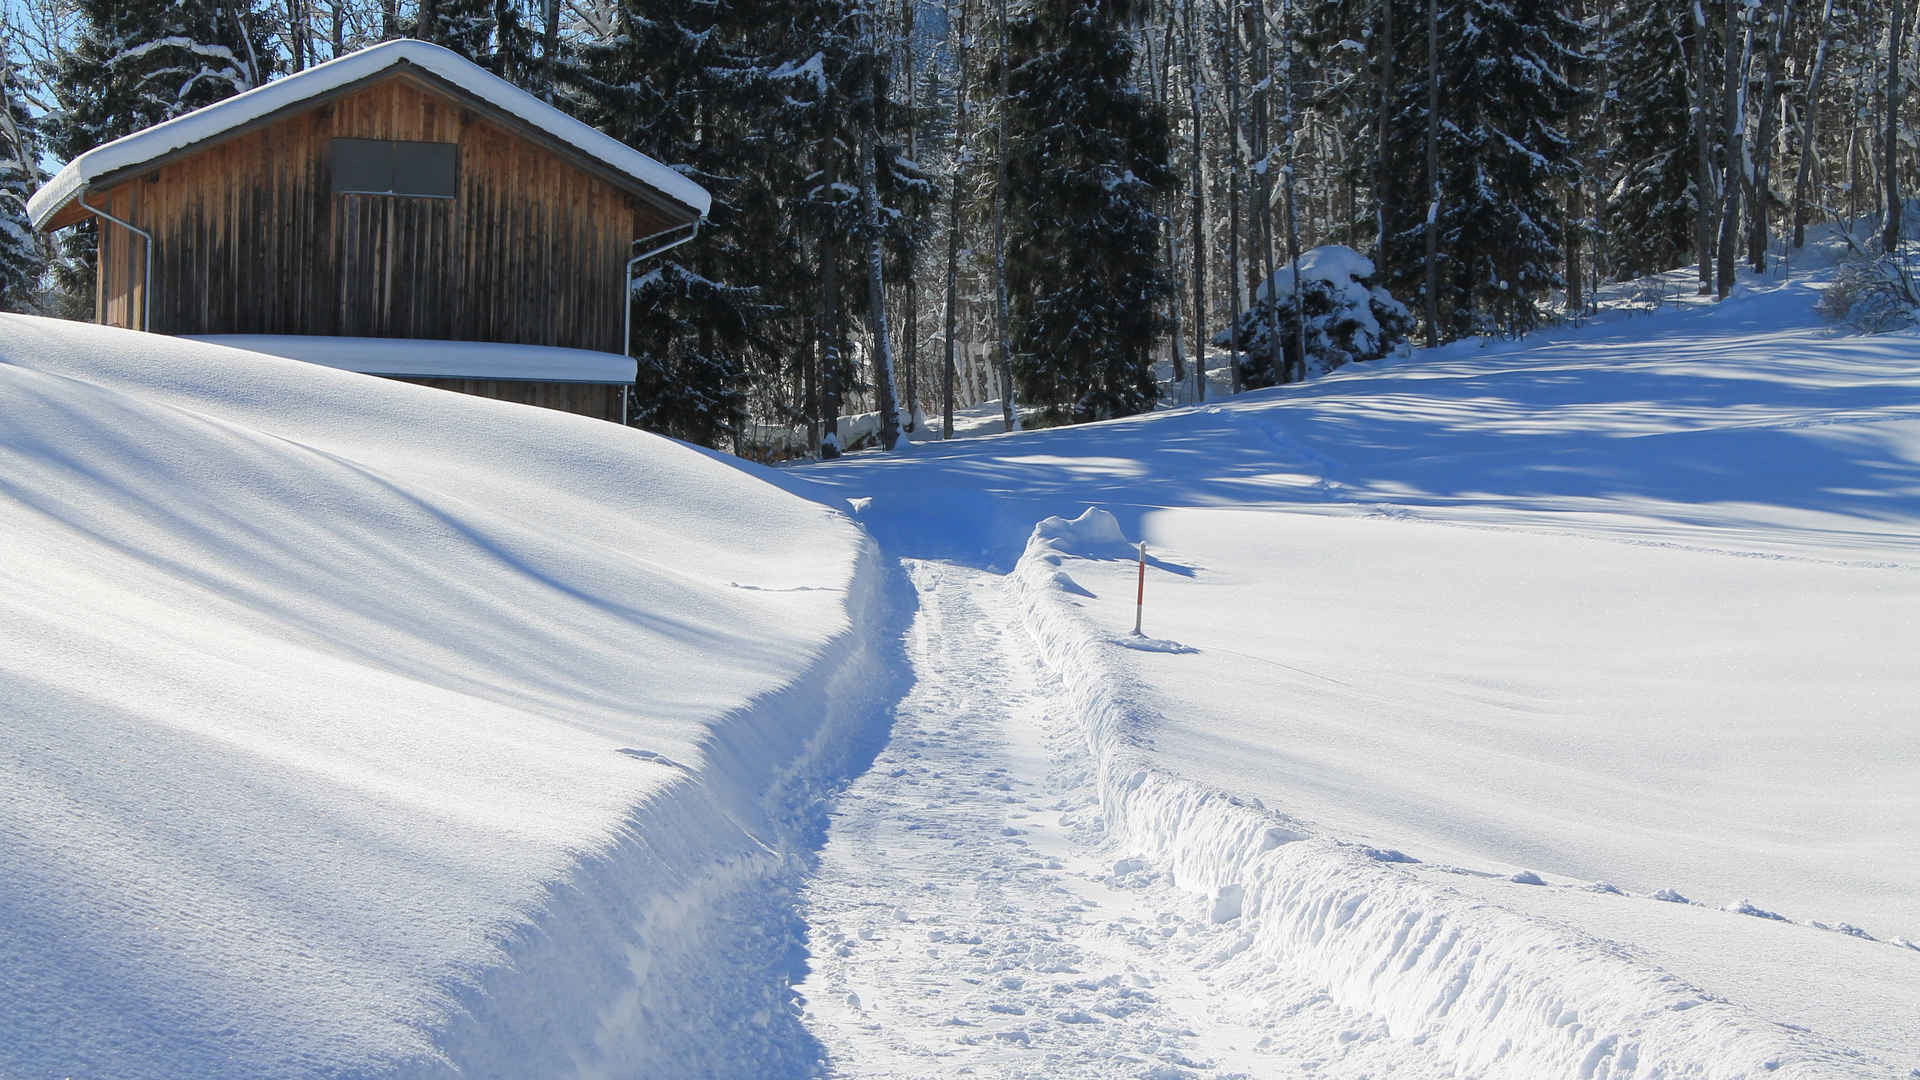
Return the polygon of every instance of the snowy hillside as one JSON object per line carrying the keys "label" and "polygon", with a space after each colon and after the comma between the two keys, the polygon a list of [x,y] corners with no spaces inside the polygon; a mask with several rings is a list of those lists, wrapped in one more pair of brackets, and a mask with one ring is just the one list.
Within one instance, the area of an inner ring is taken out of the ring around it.
{"label": "snowy hillside", "polygon": [[846,519],[699,451],[594,421],[356,376],[220,347],[45,320],[0,315],[0,982],[0,1076],[550,1075],[566,1061],[578,1070],[781,1060],[802,1043],[776,1006],[779,982],[758,980],[759,952],[785,951],[779,897],[792,870],[780,853],[818,777],[839,772],[872,732],[869,694],[886,692],[869,639],[850,630],[882,619],[873,548]]}
{"label": "snowy hillside", "polygon": [[[1489,347],[1474,342],[1204,407],[1078,428],[983,438],[796,471],[862,502],[861,519],[889,553],[1008,574],[983,610],[1006,608],[1056,696],[1089,755],[1084,788],[1101,821],[1083,868],[1085,902],[1121,914],[1157,895],[1190,913],[1151,966],[1188,968],[1219,1037],[1128,1046],[1176,1071],[1198,1059],[1284,1076],[1309,1059],[1337,1075],[1610,1076],[1905,1076],[1920,1063],[1920,726],[1920,339],[1839,337],[1811,313],[1817,286],[1793,284]],[[910,929],[889,949],[856,951],[809,986],[818,1023],[851,1039],[851,1073],[901,1074],[945,1036],[869,1035],[880,981],[914,955]],[[1062,999],[962,1014],[1018,1043],[1065,1054],[1084,1029],[1031,1021],[1072,1014]],[[1144,640],[1131,637],[1136,570],[1128,541],[1149,541]],[[1122,986],[1148,966],[1138,957],[1111,961]],[[1009,808],[1008,828],[1028,833],[1034,819]],[[1052,795],[1072,820],[1073,783]]]}

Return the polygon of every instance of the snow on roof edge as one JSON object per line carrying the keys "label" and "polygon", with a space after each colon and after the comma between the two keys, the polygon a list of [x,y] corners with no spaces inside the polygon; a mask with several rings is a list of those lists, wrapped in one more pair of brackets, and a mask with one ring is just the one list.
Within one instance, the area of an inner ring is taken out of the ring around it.
{"label": "snow on roof edge", "polygon": [[402,63],[412,63],[624,174],[648,184],[706,216],[711,208],[711,196],[703,187],[673,169],[582,122],[444,48],[414,39],[397,39],[357,51],[85,151],[68,163],[28,200],[28,217],[38,230],[95,179],[151,160]]}

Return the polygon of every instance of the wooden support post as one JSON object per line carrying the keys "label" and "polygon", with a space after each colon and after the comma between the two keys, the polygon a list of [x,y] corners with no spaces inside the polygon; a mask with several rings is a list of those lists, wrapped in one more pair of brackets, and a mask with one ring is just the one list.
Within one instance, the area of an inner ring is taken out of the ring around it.
{"label": "wooden support post", "polygon": [[1146,543],[1142,540],[1138,545],[1139,560],[1138,565],[1138,581],[1136,601],[1136,623],[1132,633],[1136,636],[1144,636],[1142,627],[1143,617],[1144,591],[1144,578],[1146,566]]}

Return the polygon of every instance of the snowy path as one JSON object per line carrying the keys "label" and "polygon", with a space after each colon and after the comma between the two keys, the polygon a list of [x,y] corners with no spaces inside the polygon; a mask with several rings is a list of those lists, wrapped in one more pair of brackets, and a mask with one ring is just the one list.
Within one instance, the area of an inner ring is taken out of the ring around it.
{"label": "snowy path", "polygon": [[808,1003],[808,1024],[826,1046],[834,1076],[949,1076],[969,1069],[995,1076],[1137,1076],[1164,1065],[1164,1076],[1210,1064],[1221,1047],[1199,1045],[1194,986],[1163,985],[1164,969],[1137,940],[1179,930],[1181,919],[1152,917],[1125,893],[1094,881],[1098,817],[1065,726],[1049,716],[1039,673],[1016,628],[998,614],[1010,606],[998,578],[948,563],[909,563],[921,606],[907,643],[918,681],[901,705],[889,746],[836,806],[819,870],[807,893],[814,973],[800,988]]}
{"label": "snowy path", "polygon": [[799,989],[806,1002],[806,1024],[826,1049],[830,1075],[852,1077],[989,1076],[1071,1077],[1298,1076],[1324,1061],[1323,1053],[1281,1052],[1272,1035],[1219,1015],[1224,996],[1204,981],[1205,958],[1234,931],[1210,923],[1205,900],[1173,889],[1163,877],[1105,848],[1079,734],[1062,714],[1023,630],[1007,616],[1012,603],[1002,578],[946,563],[908,562],[921,605],[907,643],[917,682],[900,707],[889,746],[837,802],[818,870],[805,894],[812,972]]}

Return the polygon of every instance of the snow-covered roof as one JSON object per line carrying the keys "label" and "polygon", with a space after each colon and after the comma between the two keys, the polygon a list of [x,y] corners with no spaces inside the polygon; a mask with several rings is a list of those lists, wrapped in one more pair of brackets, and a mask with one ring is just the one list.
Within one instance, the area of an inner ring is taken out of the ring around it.
{"label": "snow-covered roof", "polygon": [[419,378],[452,378],[607,384],[632,383],[636,377],[636,363],[631,357],[582,349],[482,342],[291,335],[203,335],[191,339],[365,374]]}
{"label": "snow-covered roof", "polygon": [[448,50],[426,42],[404,39],[379,44],[316,66],[84,152],[71,161],[29,200],[28,213],[35,227],[42,228],[94,180],[159,158],[401,64],[413,65],[507,113],[623,175],[645,183],[706,216],[712,200],[706,189],[669,167],[595,129]]}

